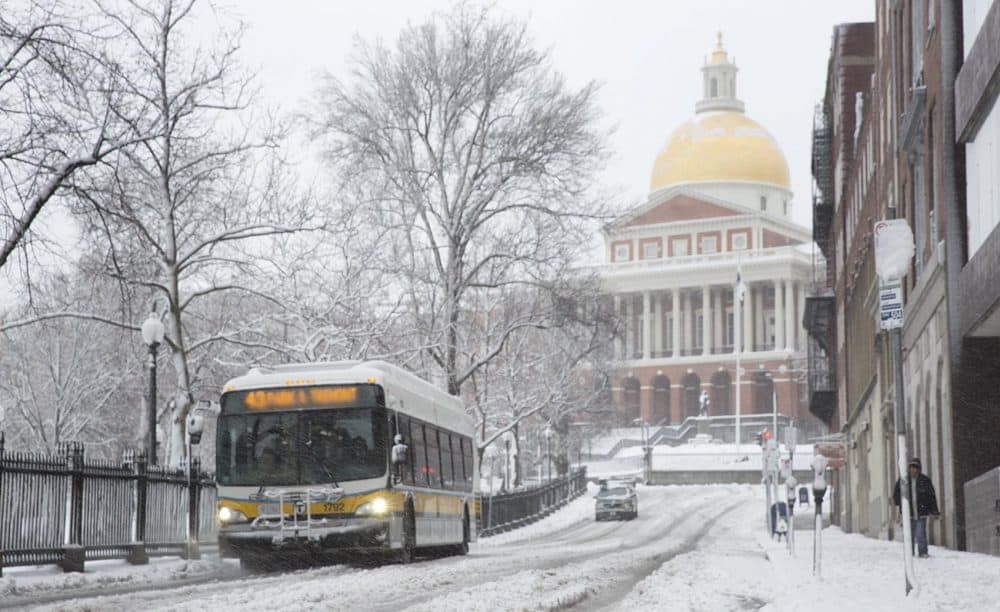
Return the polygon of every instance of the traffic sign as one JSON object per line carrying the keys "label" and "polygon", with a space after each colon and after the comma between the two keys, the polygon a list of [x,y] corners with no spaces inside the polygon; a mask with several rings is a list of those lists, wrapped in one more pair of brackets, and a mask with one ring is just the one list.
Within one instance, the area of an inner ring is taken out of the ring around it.
{"label": "traffic sign", "polygon": [[887,330],[901,328],[903,327],[903,301],[902,284],[899,279],[880,282],[879,289],[879,309],[878,314],[880,329]]}

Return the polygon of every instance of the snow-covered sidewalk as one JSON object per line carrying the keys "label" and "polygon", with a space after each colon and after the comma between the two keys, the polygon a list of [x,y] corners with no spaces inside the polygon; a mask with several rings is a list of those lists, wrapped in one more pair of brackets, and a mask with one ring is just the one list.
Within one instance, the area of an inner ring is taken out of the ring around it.
{"label": "snow-covered sidewalk", "polygon": [[914,560],[918,588],[904,598],[903,543],[877,540],[857,534],[846,534],[837,527],[828,527],[822,531],[822,549],[821,579],[812,576],[813,531],[797,531],[796,556],[791,558],[784,543],[773,542],[760,532],[757,537],[773,567],[775,576],[782,578],[774,585],[793,584],[799,588],[787,589],[775,598],[775,610],[839,610],[900,611],[949,610],[1000,611],[1000,595],[997,590],[997,581],[1000,576],[1000,558],[930,546],[930,558]]}

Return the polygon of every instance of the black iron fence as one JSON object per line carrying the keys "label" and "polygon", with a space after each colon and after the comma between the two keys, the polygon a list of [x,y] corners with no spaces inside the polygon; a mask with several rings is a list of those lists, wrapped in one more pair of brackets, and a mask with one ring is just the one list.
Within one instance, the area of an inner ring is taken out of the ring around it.
{"label": "black iron fence", "polygon": [[84,446],[77,444],[63,445],[54,455],[5,451],[0,434],[0,576],[4,567],[41,564],[58,564],[66,571],[83,571],[86,561],[121,558],[136,564],[146,563],[150,555],[181,555],[187,558],[199,558],[199,542],[215,542],[215,484],[194,460],[187,469],[172,469],[149,465],[142,454],[128,453],[120,463],[85,458]]}
{"label": "black iron fence", "polygon": [[540,486],[495,496],[485,495],[481,498],[480,537],[486,537],[521,527],[534,522],[548,515],[585,492],[587,483],[585,468],[580,468]]}

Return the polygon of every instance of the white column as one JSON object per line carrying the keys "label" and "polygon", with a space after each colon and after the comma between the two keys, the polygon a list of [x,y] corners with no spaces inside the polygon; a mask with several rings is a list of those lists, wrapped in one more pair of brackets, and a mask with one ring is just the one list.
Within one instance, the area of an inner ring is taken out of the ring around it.
{"label": "white column", "polygon": [[784,336],[785,326],[784,303],[784,282],[775,280],[774,285],[775,295],[774,299],[775,305],[775,350],[782,350],[785,346],[785,340]]}
{"label": "white column", "polygon": [[806,332],[803,321],[805,309],[806,293],[806,288],[804,283],[797,283],[798,301],[798,314],[796,324],[797,335],[798,339],[797,346],[798,350],[806,350],[807,338]]}
{"label": "white column", "polygon": [[684,339],[683,348],[686,352],[690,353],[693,346],[693,302],[691,293],[689,291],[684,293],[683,297],[684,305]]}
{"label": "white column", "polygon": [[706,285],[702,287],[702,318],[703,322],[702,339],[702,354],[707,355],[711,353],[710,349],[712,344],[711,341],[711,315],[710,300],[711,292],[710,288]]}
{"label": "white column", "polygon": [[752,352],[754,348],[753,321],[754,321],[753,312],[753,293],[760,290],[748,283],[746,286],[746,295],[743,304],[743,315],[744,325],[743,327],[745,352]]}
{"label": "white column", "polygon": [[653,330],[654,338],[652,350],[656,356],[661,356],[664,349],[663,332],[663,301],[664,297],[661,291],[653,295],[654,305],[654,323]]}
{"label": "white column", "polygon": [[681,317],[680,294],[678,289],[672,289],[672,341],[671,348],[673,357],[678,357],[680,353],[679,349],[681,341]]}
{"label": "white column", "polygon": [[724,297],[724,290],[721,288],[716,288],[713,292],[713,303],[712,307],[713,315],[713,328],[714,346],[719,347],[724,346],[723,329],[723,318],[725,309],[723,301]]}
{"label": "white column", "polygon": [[626,353],[626,359],[629,360],[633,359],[635,346],[634,348],[635,341],[634,300],[632,294],[626,297],[626,341],[625,345]]}
{"label": "white column", "polygon": [[784,281],[786,302],[785,306],[786,322],[786,347],[790,350],[794,349],[795,345],[795,330],[797,326],[795,322],[797,318],[795,297],[794,292],[794,283],[790,281]]}
{"label": "white column", "polygon": [[755,340],[758,345],[766,345],[768,340],[766,332],[766,328],[764,308],[766,287],[759,287],[754,295],[755,299],[754,309],[755,308]]}
{"label": "white column", "polygon": [[[625,328],[622,332],[622,336],[616,336],[614,342],[614,351],[616,359],[624,359],[624,337],[627,337],[627,322]],[[621,299],[619,295],[614,295],[613,300],[615,317],[621,317]]]}
{"label": "white column", "polygon": [[651,331],[652,323],[650,315],[650,291],[643,291],[643,303],[642,320],[642,351],[643,359],[647,360],[651,358],[651,349],[652,335]]}

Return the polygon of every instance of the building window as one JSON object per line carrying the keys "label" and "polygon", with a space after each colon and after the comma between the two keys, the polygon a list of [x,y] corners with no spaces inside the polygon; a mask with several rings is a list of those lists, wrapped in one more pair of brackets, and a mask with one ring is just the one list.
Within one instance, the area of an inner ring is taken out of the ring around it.
{"label": "building window", "polygon": [[736,233],[732,235],[732,249],[735,251],[746,250],[748,242],[748,235],[745,233]]}
{"label": "building window", "polygon": [[710,254],[718,252],[718,241],[716,236],[705,236],[701,238],[701,253],[706,254]]}
{"label": "building window", "polygon": [[766,211],[767,209],[767,200],[766,196],[761,196],[760,199],[760,210],[762,211]]}
{"label": "building window", "polygon": [[734,312],[730,310],[726,314],[726,340],[725,344],[728,346],[734,346],[734,327],[735,325]]}
{"label": "building window", "polygon": [[703,345],[702,343],[704,326],[704,318],[702,314],[698,314],[696,320],[696,332],[693,344],[695,349],[701,349]]}
{"label": "building window", "polygon": [[673,256],[686,256],[689,254],[688,243],[688,239],[675,239],[672,244],[673,244]]}
{"label": "building window", "polygon": [[783,204],[783,215],[787,216],[788,214],[788,201],[784,199]]}
{"label": "building window", "polygon": [[716,78],[712,77],[710,81],[710,97],[717,97],[718,93],[718,89],[717,82]]}
{"label": "building window", "polygon": [[614,257],[615,261],[627,261],[629,258],[629,249],[627,244],[620,244],[615,246]]}
{"label": "building window", "polygon": [[643,249],[643,259],[654,259],[659,257],[659,245],[655,243],[645,243]]}

